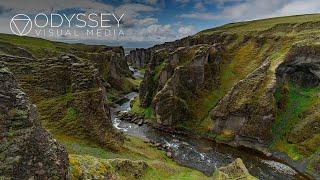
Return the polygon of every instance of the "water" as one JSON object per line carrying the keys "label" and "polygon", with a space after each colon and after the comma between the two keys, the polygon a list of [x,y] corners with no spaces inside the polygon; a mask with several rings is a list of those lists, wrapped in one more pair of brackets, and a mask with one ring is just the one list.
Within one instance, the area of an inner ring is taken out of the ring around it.
{"label": "water", "polygon": [[129,65],[129,69],[133,72],[133,76],[136,78],[141,79],[143,79],[144,75],[142,72],[130,66]]}
{"label": "water", "polygon": [[167,145],[172,153],[173,160],[182,165],[199,170],[207,175],[211,175],[216,168],[227,165],[232,162],[237,158],[241,158],[251,174],[260,179],[304,179],[302,176],[290,167],[282,163],[271,160],[252,151],[246,150],[242,150],[227,146],[227,145],[218,144],[208,140],[191,137],[187,137],[183,135],[172,134],[160,131],[150,127],[148,125],[138,126],[138,125],[120,120],[116,115],[119,111],[126,112],[130,110],[130,102],[139,94],[135,92],[131,92],[124,97],[130,100],[114,108],[113,119],[114,127],[124,132],[129,135],[144,139],[146,138],[159,143]]}

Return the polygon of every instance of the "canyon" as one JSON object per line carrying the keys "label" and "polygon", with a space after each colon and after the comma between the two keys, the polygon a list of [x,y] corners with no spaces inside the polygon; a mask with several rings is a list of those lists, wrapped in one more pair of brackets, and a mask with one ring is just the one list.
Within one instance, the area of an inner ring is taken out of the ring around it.
{"label": "canyon", "polygon": [[[320,110],[320,47],[318,43],[319,36],[320,16],[316,14],[251,21],[229,24],[200,32],[192,36],[145,49],[139,48],[132,50],[126,56],[122,47],[111,47],[99,45],[69,44],[28,37],[0,34],[0,113],[0,141],[0,178],[20,178],[87,179],[225,179],[244,177],[248,179],[319,179],[320,166]],[[20,173],[15,174],[12,167],[18,167]],[[49,152],[49,157],[43,157]]]}

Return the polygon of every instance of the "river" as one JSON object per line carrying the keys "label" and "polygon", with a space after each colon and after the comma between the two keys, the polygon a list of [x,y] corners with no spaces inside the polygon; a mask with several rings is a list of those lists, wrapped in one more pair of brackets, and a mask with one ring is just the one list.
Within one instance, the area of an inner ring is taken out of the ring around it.
{"label": "river", "polygon": [[[275,179],[279,180],[286,179],[305,179],[303,176],[287,165],[273,160],[253,151],[246,149],[240,149],[217,143],[202,138],[188,137],[182,135],[167,133],[153,128],[147,125],[139,126],[136,124],[120,120],[117,116],[117,112],[126,112],[130,111],[130,102],[139,95],[137,92],[130,92],[123,97],[127,99],[125,103],[118,105],[113,109],[112,118],[114,127],[124,132],[129,135],[144,139],[148,139],[158,143],[165,144],[171,151],[173,160],[184,166],[196,169],[210,176],[216,168],[227,165],[232,162],[237,158],[241,158],[249,171],[252,175],[260,179]],[[144,76],[136,70],[130,67],[136,78],[141,78]]]}

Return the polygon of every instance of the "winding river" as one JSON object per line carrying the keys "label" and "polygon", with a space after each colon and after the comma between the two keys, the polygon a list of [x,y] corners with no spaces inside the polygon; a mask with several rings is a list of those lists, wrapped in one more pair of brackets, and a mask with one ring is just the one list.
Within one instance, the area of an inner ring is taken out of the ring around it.
{"label": "winding river", "polygon": [[[112,117],[114,127],[124,132],[129,135],[144,139],[148,139],[158,143],[165,144],[171,151],[173,160],[184,166],[196,169],[210,176],[216,168],[227,165],[232,162],[237,158],[241,158],[249,171],[254,176],[263,179],[304,179],[306,179],[290,167],[282,163],[273,160],[255,152],[256,151],[243,150],[220,144],[204,139],[200,138],[186,137],[182,135],[167,133],[153,128],[147,125],[139,126],[136,124],[120,120],[117,116],[117,112],[126,112],[130,111],[130,102],[139,95],[137,92],[132,92],[125,95],[124,98],[128,99],[125,103],[117,105],[113,110]],[[136,70],[130,67],[131,70],[136,78],[142,78],[143,74]]]}

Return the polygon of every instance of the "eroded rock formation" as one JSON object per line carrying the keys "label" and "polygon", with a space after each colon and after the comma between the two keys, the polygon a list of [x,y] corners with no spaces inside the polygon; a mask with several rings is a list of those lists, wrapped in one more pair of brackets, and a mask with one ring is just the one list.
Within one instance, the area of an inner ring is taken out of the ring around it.
{"label": "eroded rock formation", "polygon": [[63,55],[57,58],[35,59],[3,55],[0,58],[0,63],[12,69],[19,83],[25,89],[26,93],[30,95],[32,102],[36,103],[39,109],[40,119],[48,129],[55,133],[60,133],[77,137],[86,137],[96,141],[102,145],[111,146],[121,143],[121,136],[117,134],[113,128],[111,120],[109,107],[105,103],[106,91],[101,73],[93,64],[89,62],[71,55]]}
{"label": "eroded rock formation", "polygon": [[211,118],[214,122],[213,127],[215,132],[219,134],[225,134],[229,133],[229,136],[234,136],[236,141],[240,141],[244,140],[252,143],[263,144],[267,145],[272,139],[271,128],[275,118],[275,112],[274,107],[275,101],[273,96],[275,89],[275,83],[268,84],[267,73],[271,63],[267,60],[263,65],[254,71],[245,78],[232,87],[232,88],[219,102],[211,112]]}
{"label": "eroded rock formation", "polygon": [[68,171],[68,158],[67,153],[63,147],[45,130],[41,127],[37,117],[37,113],[34,105],[31,104],[23,90],[19,87],[13,74],[5,68],[0,68],[0,141],[0,179],[4,178],[13,179],[67,179]]}

